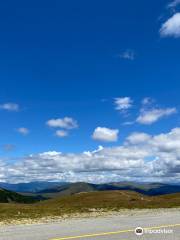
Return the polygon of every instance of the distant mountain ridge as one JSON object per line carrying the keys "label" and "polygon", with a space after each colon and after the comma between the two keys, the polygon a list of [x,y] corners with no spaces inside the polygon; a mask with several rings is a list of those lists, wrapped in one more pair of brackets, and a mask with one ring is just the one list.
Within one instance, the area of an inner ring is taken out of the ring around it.
{"label": "distant mountain ridge", "polygon": [[155,183],[148,183],[126,182],[116,182],[100,184],[95,184],[83,182],[70,183],[60,182],[47,182],[40,182],[20,183],[16,184],[4,183],[0,183],[0,187],[8,190],[24,194],[25,193],[31,193],[41,195],[48,198],[59,196],[67,196],[77,194],[83,192],[105,191],[122,190],[129,190],[137,192],[143,194],[151,196],[166,194],[176,193],[180,193],[180,185],[171,184]]}
{"label": "distant mountain ridge", "polygon": [[12,191],[23,193],[29,192],[31,193],[35,193],[44,189],[55,187],[61,186],[62,185],[66,183],[60,182],[51,182],[41,181],[37,181],[35,182],[23,183],[19,183],[15,184],[9,183],[0,182],[0,188],[3,188]]}
{"label": "distant mountain ridge", "polygon": [[76,183],[68,183],[64,185],[43,190],[37,193],[41,194],[45,194],[46,198],[47,197],[66,196],[84,192],[104,191],[123,190],[129,190],[133,191],[150,196],[153,196],[167,194],[176,193],[180,192],[180,185],[174,185],[158,183],[143,183],[123,182],[115,183],[99,184],[95,184],[80,182]]}
{"label": "distant mountain ridge", "polygon": [[79,193],[86,192],[92,192],[97,191],[97,185],[95,184],[80,182],[76,183],[71,183],[60,186],[47,189],[43,190],[37,193],[40,194],[47,194],[47,197],[49,194],[49,197],[54,195],[61,196],[67,196]]}

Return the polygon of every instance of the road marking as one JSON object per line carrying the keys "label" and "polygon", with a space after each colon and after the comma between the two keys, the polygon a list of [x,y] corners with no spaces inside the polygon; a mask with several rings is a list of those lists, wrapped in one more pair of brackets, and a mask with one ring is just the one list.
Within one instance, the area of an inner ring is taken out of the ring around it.
{"label": "road marking", "polygon": [[77,236],[66,237],[51,239],[52,240],[66,240],[73,239],[88,238],[102,236],[113,235],[117,234],[130,232],[134,232],[134,228],[132,231],[132,229],[130,230],[124,230],[113,232],[100,233],[94,234],[83,235]]}
{"label": "road marking", "polygon": [[[111,235],[115,235],[123,233],[133,232],[136,230],[134,229],[130,229],[128,230],[122,230],[114,232],[107,232],[103,233],[91,234],[83,235],[75,236],[63,237],[51,239],[49,240],[64,240],[77,239],[86,238],[97,237]],[[179,226],[180,228],[180,224],[174,224],[170,225],[164,225],[160,226],[148,227],[142,228],[145,229],[150,230],[164,228],[177,227]]]}

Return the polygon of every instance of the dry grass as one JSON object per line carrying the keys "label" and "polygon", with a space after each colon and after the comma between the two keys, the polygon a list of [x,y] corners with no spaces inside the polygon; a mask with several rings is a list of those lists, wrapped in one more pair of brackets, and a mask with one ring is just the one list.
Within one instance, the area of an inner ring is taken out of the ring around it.
{"label": "dry grass", "polygon": [[1,221],[9,221],[27,219],[36,219],[50,217],[57,217],[69,214],[82,213],[86,213],[94,211],[117,211],[121,209],[143,209],[147,208],[151,209],[156,208],[171,208],[180,206],[180,193],[174,194],[164,195],[152,197],[142,195],[135,192],[129,191],[106,191],[102,192],[81,193],[66,197],[57,198],[33,204],[13,204],[9,203],[5,204],[0,204],[0,217]]}

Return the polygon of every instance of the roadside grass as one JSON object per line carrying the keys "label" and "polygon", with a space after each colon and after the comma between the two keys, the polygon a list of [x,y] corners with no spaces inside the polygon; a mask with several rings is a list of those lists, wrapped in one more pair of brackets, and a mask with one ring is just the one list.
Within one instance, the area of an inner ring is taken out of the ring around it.
{"label": "roadside grass", "polygon": [[11,222],[12,221],[27,219],[38,219],[52,217],[63,217],[64,215],[68,215],[86,213],[106,211],[118,211],[122,209],[148,209],[165,208],[169,208],[180,207],[180,193],[149,197],[132,191],[103,191],[101,192],[80,193],[71,196],[56,198],[32,204],[25,204],[3,203],[0,204],[0,222],[7,221]]}

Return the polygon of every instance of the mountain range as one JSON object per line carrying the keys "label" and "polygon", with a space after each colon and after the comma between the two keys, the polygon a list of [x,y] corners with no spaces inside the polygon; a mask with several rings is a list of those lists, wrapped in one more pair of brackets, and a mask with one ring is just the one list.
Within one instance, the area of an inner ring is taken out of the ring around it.
{"label": "mountain range", "polygon": [[57,187],[48,188],[38,192],[38,194],[48,197],[65,196],[76,194],[82,192],[106,191],[123,190],[128,190],[137,192],[146,195],[151,196],[167,194],[176,193],[180,192],[180,186],[178,185],[174,185],[158,183],[144,183],[124,182],[115,183],[99,184],[95,184],[80,182],[76,183],[69,183],[63,184]]}
{"label": "mountain range", "polygon": [[49,188],[56,187],[60,186],[64,184],[63,182],[55,182],[39,181],[35,181],[37,182],[20,183],[14,184],[10,183],[0,182],[0,188],[3,188],[12,191],[23,193],[27,193],[27,192],[31,193],[35,193],[42,190]]}
{"label": "mountain range", "polygon": [[41,200],[45,200],[51,198],[69,196],[81,193],[97,192],[108,191],[112,191],[123,190],[136,192],[145,195],[150,196],[154,196],[167,194],[178,193],[180,192],[180,185],[176,185],[159,183],[147,183],[125,182],[118,182],[102,184],[96,184],[81,182],[74,183],[56,182],[32,182],[28,183],[20,183],[16,184],[4,183],[0,183],[0,202],[25,202],[23,203],[33,202]]}

